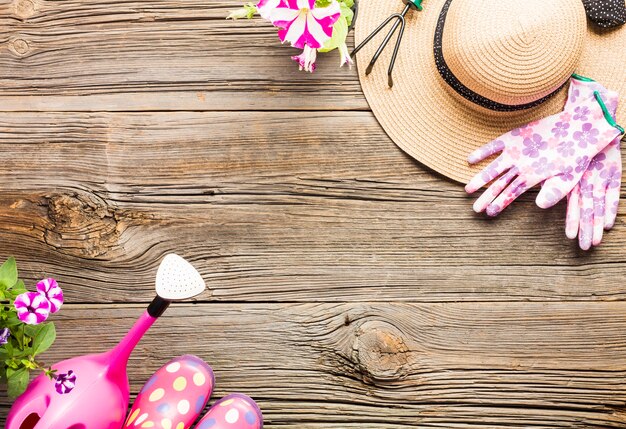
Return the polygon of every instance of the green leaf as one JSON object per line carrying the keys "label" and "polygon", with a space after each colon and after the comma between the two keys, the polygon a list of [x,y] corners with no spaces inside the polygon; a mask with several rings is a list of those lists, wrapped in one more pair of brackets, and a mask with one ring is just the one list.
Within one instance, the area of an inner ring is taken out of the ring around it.
{"label": "green leaf", "polygon": [[16,370],[7,369],[7,393],[10,398],[15,398],[23,393],[26,389],[29,382],[29,370],[25,368],[21,368]]}
{"label": "green leaf", "polygon": [[18,280],[13,287],[12,287],[10,291],[13,295],[15,297],[23,293],[27,292],[23,280]]}
{"label": "green leaf", "polygon": [[16,264],[16,260],[12,257],[11,257],[0,266],[0,288],[9,289],[15,285],[18,279],[18,273]]}
{"label": "green leaf", "polygon": [[349,26],[346,19],[342,15],[333,26],[333,31],[331,39],[318,51],[323,52],[329,52],[337,48],[341,45],[345,43],[348,33],[348,28]]}
{"label": "green leaf", "polygon": [[343,0],[341,3],[342,7],[344,5],[349,8],[353,8],[354,6],[354,0]]}
{"label": "green leaf", "polygon": [[332,2],[332,0],[316,0],[315,5],[316,8],[321,8],[328,7]]}
{"label": "green leaf", "polygon": [[46,351],[52,345],[56,338],[56,332],[55,327],[53,323],[48,323],[41,325],[43,327],[39,333],[34,338],[32,346],[33,354],[35,356],[40,354]]}

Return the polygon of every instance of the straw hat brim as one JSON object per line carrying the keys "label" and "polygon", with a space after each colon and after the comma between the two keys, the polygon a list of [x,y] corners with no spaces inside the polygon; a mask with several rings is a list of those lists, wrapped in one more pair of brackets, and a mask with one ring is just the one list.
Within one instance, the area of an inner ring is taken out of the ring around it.
{"label": "straw hat brim", "polygon": [[[405,32],[393,74],[394,88],[387,87],[387,69],[395,41],[394,37],[369,76],[365,76],[365,69],[387,31],[383,31],[357,54],[359,77],[364,94],[375,116],[390,138],[409,155],[426,166],[458,182],[467,183],[485,164],[470,166],[466,157],[475,149],[516,127],[553,114],[563,109],[567,92],[567,87],[539,106],[521,112],[494,113],[483,108],[462,103],[450,93],[450,89],[437,71],[433,53],[433,45],[436,23],[445,0],[424,1],[424,11],[410,11],[407,17]],[[617,114],[617,123],[626,126],[626,26],[610,29],[600,29],[589,23],[582,55],[576,70],[578,74],[592,78],[621,95]],[[355,43],[358,44],[389,15],[401,11],[403,7],[402,1],[359,0],[358,21],[355,30]]]}

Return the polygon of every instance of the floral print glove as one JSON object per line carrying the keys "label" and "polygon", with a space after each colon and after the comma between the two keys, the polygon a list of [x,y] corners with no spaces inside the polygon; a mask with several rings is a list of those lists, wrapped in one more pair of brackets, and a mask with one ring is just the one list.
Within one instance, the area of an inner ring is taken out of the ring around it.
{"label": "floral print glove", "polygon": [[566,223],[566,234],[568,238],[574,239],[578,236],[580,248],[587,251],[591,246],[598,246],[602,239],[604,230],[610,230],[614,224],[617,214],[620,192],[622,172],[622,165],[620,147],[620,138],[618,137],[612,142],[591,161],[580,181],[573,189],[568,196],[568,201]]}
{"label": "floral print glove", "polygon": [[575,75],[571,78],[567,102],[562,112],[508,132],[470,154],[468,161],[473,164],[497,153],[501,154],[470,181],[464,189],[471,194],[488,183],[494,181],[474,204],[474,210],[496,216],[525,191],[544,181],[543,186],[535,201],[540,208],[547,208],[553,206],[570,192],[580,180],[593,158],[625,131],[615,123],[604,101],[617,99],[618,95],[592,80]]}

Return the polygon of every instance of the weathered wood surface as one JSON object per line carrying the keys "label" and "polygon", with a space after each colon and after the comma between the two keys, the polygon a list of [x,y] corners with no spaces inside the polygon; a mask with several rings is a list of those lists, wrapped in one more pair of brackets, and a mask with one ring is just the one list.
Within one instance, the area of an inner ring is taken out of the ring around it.
{"label": "weathered wood surface", "polygon": [[[590,253],[581,252],[563,234],[564,205],[545,211],[534,207],[532,195],[525,196],[496,221],[474,215],[463,189],[415,163],[392,144],[369,111],[354,71],[337,68],[334,53],[322,58],[316,75],[298,73],[272,29],[258,21],[226,22],[222,17],[239,2],[186,0],[180,1],[17,0],[0,2],[0,258],[15,254],[28,284],[44,275],[55,275],[65,288],[68,304],[58,316],[59,339],[46,358],[50,362],[76,354],[100,351],[118,339],[152,297],[155,268],[165,252],[178,251],[200,269],[210,288],[195,305],[174,307],[142,342],[130,365],[133,391],[167,359],[181,353],[195,353],[207,359],[218,373],[218,396],[239,389],[259,400],[271,428],[533,427],[626,428],[626,290],[626,208],[622,207],[615,227],[601,247]],[[0,397],[0,424],[4,423],[9,401]]]}
{"label": "weathered wood surface", "polygon": [[[470,427],[519,428],[622,428],[626,422],[626,344],[623,339],[626,304],[622,303],[472,303],[420,304],[380,303],[340,304],[204,304],[172,307],[140,344],[130,363],[131,388],[136,392],[152,373],[170,358],[185,353],[195,353],[211,363],[216,374],[216,398],[238,389],[256,397],[265,413],[268,427],[306,428],[349,427],[384,428],[419,427],[464,428]],[[76,306],[59,314],[58,330],[63,333],[46,358],[56,360],[111,347],[141,313],[144,307],[126,306]],[[0,406],[6,412],[7,401],[2,399]],[[84,335],[79,342],[73,332]],[[192,336],[196,341],[184,342]]]}

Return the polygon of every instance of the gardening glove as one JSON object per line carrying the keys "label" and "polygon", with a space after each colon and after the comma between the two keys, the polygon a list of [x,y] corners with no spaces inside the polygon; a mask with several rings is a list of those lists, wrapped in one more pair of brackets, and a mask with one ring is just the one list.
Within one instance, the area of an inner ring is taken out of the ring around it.
{"label": "gardening glove", "polygon": [[465,189],[470,194],[488,183],[494,181],[473,205],[475,212],[485,212],[490,216],[496,216],[525,191],[544,181],[544,185],[536,199],[537,205],[542,208],[551,207],[567,195],[579,181],[593,158],[617,137],[625,132],[616,124],[605,104],[604,99],[617,99],[618,95],[592,80],[575,75],[571,77],[567,102],[562,112],[510,131],[473,152],[468,159],[472,165],[496,153],[502,153],[469,182]]}
{"label": "gardening glove", "polygon": [[568,201],[566,223],[566,234],[568,238],[574,239],[578,236],[580,248],[587,251],[591,246],[598,246],[602,239],[604,230],[608,230],[613,227],[617,214],[620,192],[622,169],[620,146],[620,138],[618,137],[612,142],[591,161],[580,181],[573,189],[568,196]]}
{"label": "gardening glove", "polygon": [[227,396],[218,401],[208,410],[206,414],[195,427],[195,429],[263,429],[263,418],[260,410],[257,404],[250,398],[245,395],[236,393]]}

